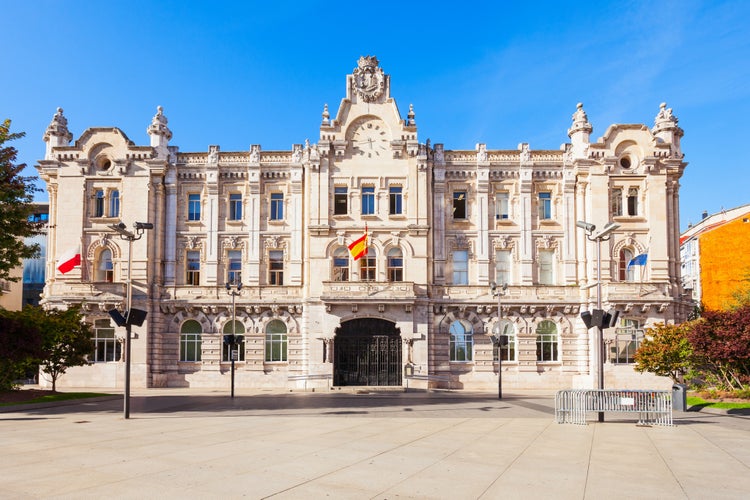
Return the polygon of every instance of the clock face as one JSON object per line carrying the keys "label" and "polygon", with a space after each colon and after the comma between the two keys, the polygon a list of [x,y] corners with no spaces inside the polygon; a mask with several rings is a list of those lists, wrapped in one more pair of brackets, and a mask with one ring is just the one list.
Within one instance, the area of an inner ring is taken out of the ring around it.
{"label": "clock face", "polygon": [[366,118],[355,121],[349,129],[349,137],[351,148],[353,155],[365,158],[385,158],[390,147],[390,135],[387,127],[383,121],[375,118]]}

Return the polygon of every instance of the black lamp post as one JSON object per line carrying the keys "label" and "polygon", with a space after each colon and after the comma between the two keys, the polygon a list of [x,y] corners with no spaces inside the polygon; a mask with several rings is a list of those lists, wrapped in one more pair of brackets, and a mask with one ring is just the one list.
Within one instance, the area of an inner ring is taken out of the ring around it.
{"label": "black lamp post", "polygon": [[[604,353],[603,328],[608,327],[612,317],[605,318],[605,314],[602,310],[601,271],[601,241],[608,241],[611,237],[612,232],[621,226],[616,223],[608,222],[602,230],[595,234],[596,225],[583,221],[577,221],[576,226],[583,229],[586,233],[586,238],[590,241],[596,242],[597,279],[596,283],[597,293],[597,306],[592,315],[586,312],[582,313],[581,316],[587,327],[596,326],[597,330],[596,344],[598,353],[597,361],[598,369],[598,390],[604,390]],[[599,411],[598,416],[598,422],[604,422],[604,413]]]}
{"label": "black lamp post", "polygon": [[507,289],[507,283],[503,283],[499,290],[496,283],[493,282],[490,284],[492,296],[497,296],[497,305],[498,309],[497,316],[497,331],[493,332],[493,342],[497,345],[498,361],[498,399],[502,399],[502,348],[508,345],[508,336],[503,334],[501,328],[502,310],[501,299]]}
{"label": "black lamp post", "polygon": [[130,412],[130,382],[131,360],[131,325],[141,326],[146,318],[146,311],[132,308],[132,252],[133,242],[142,238],[145,230],[150,230],[154,227],[152,223],[134,222],[134,232],[127,230],[125,223],[119,222],[108,227],[118,233],[121,239],[128,241],[128,267],[126,289],[126,314],[124,317],[115,309],[109,311],[110,316],[114,319],[117,325],[126,327],[125,344],[125,369],[124,392],[124,418],[129,420]]}
{"label": "black lamp post", "polygon": [[[240,346],[244,339],[244,335],[236,335],[236,297],[241,295],[242,284],[241,282],[234,285],[227,283],[226,284],[227,293],[232,296],[232,334],[224,336],[224,342],[228,347],[231,360],[231,398],[234,398],[235,386],[235,359],[238,353],[235,347]],[[236,290],[231,289],[234,286]]]}

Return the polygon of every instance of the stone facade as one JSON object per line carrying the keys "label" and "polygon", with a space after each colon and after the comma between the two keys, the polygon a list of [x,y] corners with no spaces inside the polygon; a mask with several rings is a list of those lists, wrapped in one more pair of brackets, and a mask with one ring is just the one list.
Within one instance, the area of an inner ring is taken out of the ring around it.
{"label": "stone facade", "polygon": [[[686,165],[679,145],[682,132],[670,110],[663,104],[651,129],[644,125],[611,125],[597,142],[589,141],[593,128],[579,103],[568,133],[571,142],[556,150],[533,150],[525,143],[512,150],[490,150],[484,143],[465,151],[419,141],[414,108],[403,119],[391,94],[390,80],[374,57],[362,57],[346,81],[346,95],[333,119],[325,105],[317,143],[295,144],[289,151],[266,151],[254,144],[246,151],[225,152],[213,145],[205,152],[181,152],[169,143],[172,137],[161,106],[148,129],[151,145],[137,146],[118,128],[89,128],[73,144],[61,108],[46,131],[47,153],[37,166],[50,191],[50,221],[45,304],[53,308],[81,304],[89,321],[101,328],[100,350],[91,365],[70,370],[57,385],[122,386],[122,350],[105,339],[113,330],[120,341],[124,330],[109,323],[109,309],[124,308],[127,277],[131,277],[134,306],[149,312],[144,326],[133,328],[132,380],[135,386],[228,387],[231,362],[222,338],[233,329],[246,335],[235,365],[237,387],[296,387],[350,383],[352,376],[364,376],[362,385],[394,385],[427,386],[479,389],[496,385],[498,365],[491,335],[500,321],[511,339],[503,360],[503,384],[510,388],[591,387],[595,382],[594,339],[578,315],[596,306],[596,246],[575,223],[583,219],[601,228],[611,220],[621,225],[601,247],[602,304],[620,311],[622,324],[641,329],[656,322],[682,322],[689,309],[681,300],[679,253],[679,179]],[[362,336],[369,347],[388,336],[399,340],[389,348],[388,382],[380,382],[378,360],[352,341]],[[154,223],[133,245],[128,270],[128,244],[108,227],[121,221]],[[608,354],[607,386],[649,384],[654,380],[637,381],[631,366],[615,366]],[[65,275],[56,271],[54,257],[79,244],[84,263]],[[354,261],[345,249],[367,231],[368,256]],[[647,251],[646,275],[636,277],[623,261]],[[491,293],[492,281],[509,285],[500,298]],[[235,302],[224,285],[232,281]]]}

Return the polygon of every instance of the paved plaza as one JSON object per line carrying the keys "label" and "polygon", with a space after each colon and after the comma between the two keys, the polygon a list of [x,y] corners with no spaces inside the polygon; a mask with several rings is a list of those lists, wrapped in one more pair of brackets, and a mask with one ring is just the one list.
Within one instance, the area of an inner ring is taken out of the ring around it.
{"label": "paved plaza", "polygon": [[750,487],[750,416],[693,412],[675,412],[675,427],[637,427],[635,419],[606,414],[606,423],[597,423],[595,414],[586,426],[554,423],[554,393],[508,393],[502,401],[493,393],[433,392],[238,392],[233,400],[226,391],[174,389],[134,390],[129,420],[122,418],[122,396],[82,400],[44,407],[32,405],[0,408],[0,498],[341,498],[362,499],[426,498],[463,499],[530,498],[597,499],[747,498]]}

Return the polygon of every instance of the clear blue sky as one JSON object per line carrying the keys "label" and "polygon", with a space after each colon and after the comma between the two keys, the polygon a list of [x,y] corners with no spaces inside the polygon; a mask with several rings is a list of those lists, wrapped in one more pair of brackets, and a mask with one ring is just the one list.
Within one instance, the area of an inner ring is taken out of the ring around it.
{"label": "clear blue sky", "polygon": [[360,55],[376,55],[392,83],[392,92],[403,116],[414,103],[420,141],[443,142],[448,149],[467,149],[482,141],[491,149],[515,149],[520,142],[529,142],[532,149],[556,149],[565,142],[576,103],[582,101],[594,128],[593,140],[601,136],[611,123],[644,123],[650,127],[662,101],[672,108],[685,132],[683,150],[689,163],[681,182],[681,228],[699,220],[703,209],[710,213],[750,203],[750,126],[750,1],[577,2],[410,2],[406,1],[338,2],[44,1],[4,2],[0,10],[0,31],[3,36],[0,118],[12,118],[12,131],[26,131],[27,137],[14,143],[29,172],[44,153],[43,133],[58,106],[63,107],[75,139],[92,126],[119,126],[136,144],[149,144],[146,129],[159,104],[163,106],[174,136],[171,142],[183,151],[207,151],[209,144],[219,144],[224,151],[248,150],[250,144],[261,144],[264,150],[291,149],[292,143],[317,142],[322,109],[327,102],[333,116],[345,91],[345,75],[352,71]]}

